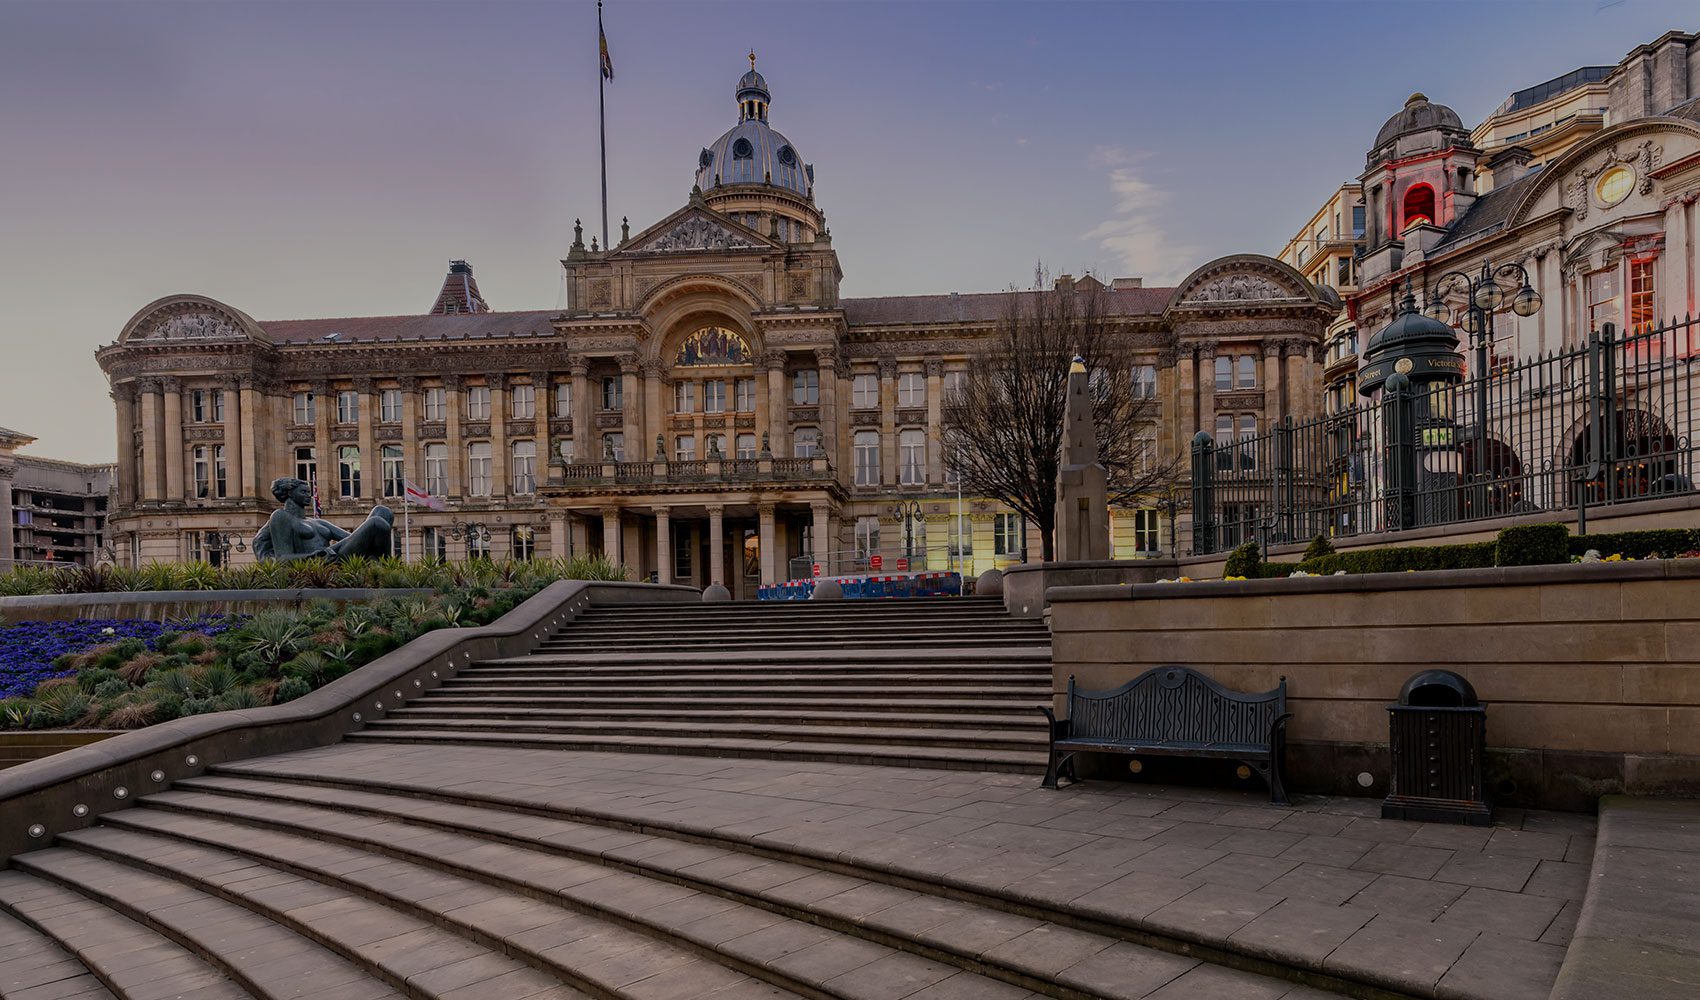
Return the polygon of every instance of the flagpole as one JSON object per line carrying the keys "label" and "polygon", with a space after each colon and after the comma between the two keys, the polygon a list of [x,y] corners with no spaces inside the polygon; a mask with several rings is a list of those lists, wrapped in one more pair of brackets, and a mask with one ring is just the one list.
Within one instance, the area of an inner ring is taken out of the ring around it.
{"label": "flagpole", "polygon": [[602,16],[603,0],[598,0],[598,42],[599,118],[601,170],[602,243],[605,251],[610,248],[608,226],[605,103],[605,87],[607,74],[604,70],[602,51],[605,37],[603,33]]}
{"label": "flagpole", "polygon": [[402,470],[403,488],[401,497],[404,510],[404,557],[404,563],[411,563],[411,544],[410,513],[412,504],[411,499],[408,495],[408,482],[404,464]]}

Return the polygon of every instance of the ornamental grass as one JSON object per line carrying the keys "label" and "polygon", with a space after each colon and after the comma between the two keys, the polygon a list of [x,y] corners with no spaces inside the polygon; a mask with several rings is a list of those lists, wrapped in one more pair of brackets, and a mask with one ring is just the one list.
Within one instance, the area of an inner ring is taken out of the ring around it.
{"label": "ornamental grass", "polygon": [[[20,570],[1,578],[6,584],[38,587],[97,577],[106,584],[134,583],[133,590],[298,588],[308,579],[327,587],[431,589],[429,594],[339,605],[321,600],[304,609],[273,609],[250,616],[208,616],[176,621],[118,620],[30,621],[0,627],[0,729],[102,728],[133,729],[203,713],[263,707],[296,699],[436,628],[488,625],[549,584],[562,579],[619,580],[627,577],[624,568],[599,557],[570,560],[405,564],[395,560],[306,561],[224,569],[167,565],[104,572]],[[39,588],[33,593],[80,592]]]}

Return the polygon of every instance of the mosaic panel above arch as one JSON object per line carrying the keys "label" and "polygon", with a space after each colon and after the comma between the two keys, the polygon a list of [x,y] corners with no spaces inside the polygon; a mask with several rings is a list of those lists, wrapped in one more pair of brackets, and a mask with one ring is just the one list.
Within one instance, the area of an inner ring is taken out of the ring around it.
{"label": "mosaic panel above arch", "polygon": [[754,363],[754,354],[747,342],[740,334],[723,327],[713,325],[700,328],[687,335],[681,344],[674,360],[674,367],[749,365]]}

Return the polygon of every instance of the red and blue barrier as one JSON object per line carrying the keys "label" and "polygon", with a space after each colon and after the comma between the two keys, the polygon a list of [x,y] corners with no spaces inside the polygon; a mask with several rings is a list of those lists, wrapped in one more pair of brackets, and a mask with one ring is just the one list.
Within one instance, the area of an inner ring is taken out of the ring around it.
{"label": "red and blue barrier", "polygon": [[[962,592],[962,576],[956,572],[923,572],[906,574],[831,578],[840,585],[845,599],[868,599],[946,596],[960,596]],[[818,581],[812,577],[757,587],[758,600],[810,600]]]}

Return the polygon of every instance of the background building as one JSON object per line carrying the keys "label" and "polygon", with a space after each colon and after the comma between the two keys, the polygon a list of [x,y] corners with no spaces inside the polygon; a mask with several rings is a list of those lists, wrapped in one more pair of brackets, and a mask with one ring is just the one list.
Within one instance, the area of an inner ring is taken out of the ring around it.
{"label": "background building", "polygon": [[53,565],[91,565],[102,559],[109,494],[114,486],[114,466],[82,464],[14,453],[34,441],[34,437],[0,427],[0,569],[20,564]]}
{"label": "background building", "polygon": [[[566,260],[567,309],[500,313],[483,300],[465,261],[454,262],[428,315],[258,322],[235,308],[198,295],[174,295],[145,306],[97,356],[112,385],[120,447],[114,532],[135,561],[208,558],[208,538],[254,532],[274,506],[267,483],[285,474],[315,481],[327,516],[347,522],[381,499],[396,504],[406,478],[449,500],[447,512],[414,511],[404,548],[415,558],[604,551],[659,581],[722,582],[745,596],[758,584],[848,566],[875,552],[913,568],[981,570],[1016,560],[1024,545],[1022,520],[996,503],[958,493],[947,472],[943,399],[1009,308],[1006,293],[840,298],[842,270],[814,192],[813,167],[769,121],[770,91],[752,67],[735,88],[738,122],[696,156],[693,192],[681,209],[635,234],[624,223],[615,247],[586,246],[578,229]],[[1117,328],[1142,351],[1136,383],[1160,403],[1151,439],[1157,460],[1184,455],[1198,430],[1229,437],[1316,411],[1323,333],[1339,301],[1275,258],[1239,254],[1207,263],[1174,288],[1145,288],[1137,280],[1058,279],[1061,292],[1104,295]],[[1117,512],[1118,555],[1156,554],[1168,534],[1154,507]]]}

